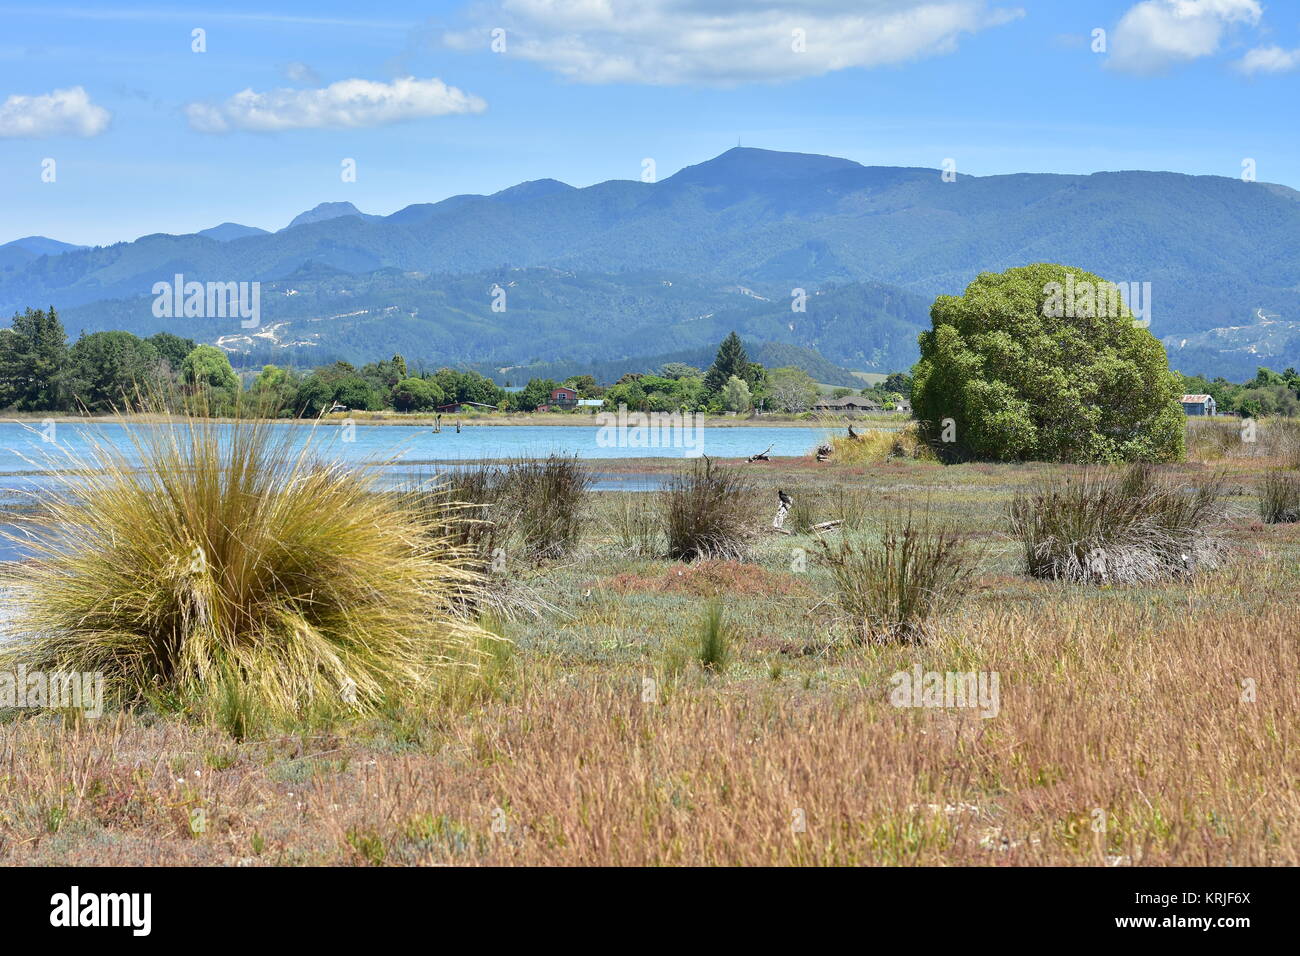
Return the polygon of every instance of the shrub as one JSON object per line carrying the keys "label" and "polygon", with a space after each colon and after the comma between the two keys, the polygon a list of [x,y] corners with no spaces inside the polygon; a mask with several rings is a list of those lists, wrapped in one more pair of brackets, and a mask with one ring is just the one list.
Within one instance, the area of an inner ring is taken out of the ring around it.
{"label": "shrub", "polygon": [[718,601],[714,600],[707,604],[704,617],[700,627],[696,657],[705,670],[715,673],[720,673],[726,670],[732,657],[731,645],[732,637],[730,629],[724,619],[722,608]]}
{"label": "shrub", "polygon": [[33,558],[6,567],[1,582],[11,614],[4,664],[48,671],[101,672],[107,693],[124,704],[162,700],[217,717],[242,737],[256,714],[287,721],[328,708],[369,713],[394,700],[426,697],[450,662],[471,660],[481,630],[455,613],[459,597],[478,584],[452,543],[403,496],[378,492],[376,470],[323,462],[294,442],[301,432],[249,422],[222,425],[199,419],[150,426],[124,419],[128,449],[94,443],[87,457],[55,472],[57,483],[44,498],[45,512],[28,522],[20,541]]}
{"label": "shrub", "polygon": [[932,329],[920,335],[921,357],[915,368],[913,403],[915,417],[926,424],[932,441],[946,418],[954,422],[954,440],[939,447],[955,457],[1008,461],[1031,459],[1080,462],[1180,460],[1184,453],[1184,414],[1177,401],[1181,387],[1169,368],[1164,346],[1146,329],[1137,327],[1129,306],[1118,297],[1117,287],[1084,270],[1039,262],[997,274],[981,273],[960,297],[938,296],[931,310]]}
{"label": "shrub", "polygon": [[678,560],[691,560],[710,557],[739,559],[746,555],[756,513],[753,486],[736,468],[716,465],[706,457],[693,461],[690,468],[671,477],[660,497],[661,521],[667,541],[669,557]]}
{"label": "shrub", "polygon": [[830,439],[832,461],[844,464],[878,464],[894,458],[905,459],[932,458],[932,453],[919,434],[918,425],[910,423],[896,430],[869,429],[857,434],[857,437],[835,436]]}
{"label": "shrub", "polygon": [[968,589],[979,556],[965,535],[950,526],[931,524],[928,514],[918,519],[910,510],[905,517],[887,518],[878,544],[859,535],[846,535],[833,545],[822,541],[823,554],[835,580],[837,605],[848,619],[857,639],[917,643],[925,638],[930,621],[953,608]]}
{"label": "shrub", "polygon": [[1025,569],[1030,576],[1076,582],[1109,583],[1145,582],[1185,576],[1217,566],[1223,550],[1216,528],[1222,516],[1222,478],[1215,476],[1190,489],[1157,475],[1150,466],[1137,465],[1119,474],[1086,470],[1016,496],[1009,508],[1011,533],[1021,544]]}
{"label": "shrub", "polygon": [[1278,470],[1269,472],[1263,479],[1260,489],[1260,514],[1266,523],[1292,523],[1300,521],[1300,474]]}
{"label": "shrub", "polygon": [[508,496],[512,500],[523,548],[531,556],[542,559],[553,559],[571,553],[580,541],[585,515],[585,506],[592,479],[589,470],[577,458],[552,455],[543,461],[522,460],[510,464],[504,475]]}

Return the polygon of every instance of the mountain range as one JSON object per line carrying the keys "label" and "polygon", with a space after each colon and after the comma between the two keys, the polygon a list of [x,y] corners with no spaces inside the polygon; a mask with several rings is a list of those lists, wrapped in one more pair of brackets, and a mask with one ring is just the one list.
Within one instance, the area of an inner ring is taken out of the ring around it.
{"label": "mountain range", "polygon": [[[229,222],[190,236],[159,234],[92,250],[23,240],[0,247],[0,311],[54,303],[71,333],[118,327],[144,333],[165,329],[228,348],[237,362],[367,360],[397,352],[426,365],[635,367],[652,357],[699,351],[734,328],[749,342],[788,346],[825,370],[891,371],[911,365],[935,295],[960,293],[977,274],[1045,260],[1079,266],[1116,281],[1152,283],[1152,328],[1181,370],[1241,377],[1260,365],[1300,365],[1300,191],[1230,178],[1143,171],[943,177],[935,168],[871,167],[835,157],[737,148],[655,183],[615,180],[579,189],[552,179],[531,180],[489,196],[467,195],[408,206],[388,216],[367,215],[348,202],[323,203],[274,233]],[[238,319],[154,318],[151,287],[179,273],[188,281],[261,281],[261,327],[241,330]]]}

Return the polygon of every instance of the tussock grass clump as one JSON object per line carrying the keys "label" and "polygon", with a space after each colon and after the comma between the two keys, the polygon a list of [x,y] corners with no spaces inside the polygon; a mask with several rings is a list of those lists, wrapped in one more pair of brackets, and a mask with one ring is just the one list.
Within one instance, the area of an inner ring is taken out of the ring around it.
{"label": "tussock grass clump", "polygon": [[732,658],[732,637],[730,628],[724,619],[723,612],[720,602],[713,600],[707,604],[698,635],[696,657],[702,668],[713,673],[720,673],[726,670]]}
{"label": "tussock grass clump", "polygon": [[1212,475],[1191,489],[1159,475],[1148,465],[1133,465],[1120,474],[1089,469],[1018,495],[1009,506],[1011,533],[1021,544],[1026,572],[1034,577],[1085,583],[1139,583],[1185,577],[1217,566],[1224,552],[1218,528],[1223,515],[1223,477]]}
{"label": "tussock grass clump", "polygon": [[837,605],[848,619],[857,639],[884,642],[919,643],[926,637],[930,621],[954,608],[969,588],[979,557],[966,535],[949,526],[932,524],[928,514],[918,517],[909,511],[905,517],[887,519],[878,542],[859,535],[846,535],[834,544],[822,543],[823,555],[835,581]]}
{"label": "tussock grass clump", "polygon": [[844,464],[879,464],[891,459],[917,459],[934,457],[919,433],[916,423],[910,422],[897,430],[867,429],[854,438],[843,435],[834,436],[830,440],[832,462]]}
{"label": "tussock grass clump", "polygon": [[1260,514],[1266,523],[1292,523],[1300,521],[1300,473],[1280,471],[1271,471],[1263,478],[1260,488]]}
{"label": "tussock grass clump", "polygon": [[743,559],[747,554],[756,516],[755,492],[751,483],[735,468],[716,465],[706,457],[694,461],[690,468],[671,477],[659,498],[661,519],[670,559],[691,561],[702,558]]}
{"label": "tussock grass clump", "polygon": [[541,559],[554,559],[571,553],[580,541],[585,517],[585,506],[592,479],[588,468],[575,457],[553,455],[542,461],[524,460],[512,462],[505,471],[504,478],[508,487],[508,493],[515,505],[516,521],[525,551],[531,556]]}
{"label": "tussock grass clump", "polygon": [[663,551],[660,521],[654,510],[652,502],[646,500],[648,496],[637,493],[617,495],[608,512],[608,523],[618,551],[624,555],[634,557],[648,557],[662,555]]}
{"label": "tussock grass clump", "polygon": [[479,583],[451,539],[404,496],[379,491],[377,470],[318,461],[297,430],[244,421],[224,425],[195,417],[170,424],[142,425],[128,417],[121,421],[128,440],[125,450],[93,441],[86,459],[59,469],[55,488],[41,493],[44,512],[17,535],[31,559],[7,566],[0,581],[11,615],[2,665],[50,671],[101,672],[109,695],[124,704],[169,701],[181,709],[213,717],[240,737],[259,720],[294,720],[324,712],[371,712],[395,700],[425,699],[447,667],[473,660],[482,631],[457,613],[464,595]]}

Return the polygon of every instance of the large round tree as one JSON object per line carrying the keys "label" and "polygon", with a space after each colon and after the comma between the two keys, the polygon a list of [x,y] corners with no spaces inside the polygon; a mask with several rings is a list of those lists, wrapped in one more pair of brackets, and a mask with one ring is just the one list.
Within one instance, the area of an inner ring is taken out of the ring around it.
{"label": "large round tree", "polygon": [[960,297],[940,296],[931,309],[932,329],[920,335],[921,358],[914,370],[913,409],[929,436],[961,456],[993,460],[1114,461],[1171,461],[1184,457],[1184,416],[1178,403],[1179,389],[1160,342],[1136,322],[1115,286],[1082,269],[1042,263],[978,276]]}

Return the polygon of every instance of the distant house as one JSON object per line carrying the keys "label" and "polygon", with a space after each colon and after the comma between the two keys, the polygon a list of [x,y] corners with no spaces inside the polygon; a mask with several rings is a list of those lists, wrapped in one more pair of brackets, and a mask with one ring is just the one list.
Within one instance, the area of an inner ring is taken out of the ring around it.
{"label": "distant house", "polygon": [[858,414],[875,413],[881,411],[881,405],[872,399],[860,396],[849,396],[842,398],[830,399],[820,398],[812,406],[813,411],[840,414]]}
{"label": "distant house", "polygon": [[909,400],[903,399],[896,403],[893,410],[895,412],[903,414],[912,414],[912,408]]}
{"label": "distant house", "polygon": [[1180,400],[1184,411],[1187,416],[1214,416],[1217,412],[1217,407],[1214,398],[1207,394],[1184,394]]}
{"label": "distant house", "polygon": [[578,394],[575,389],[564,386],[555,387],[551,392],[549,406],[558,409],[568,409],[576,407],[578,403]]}

